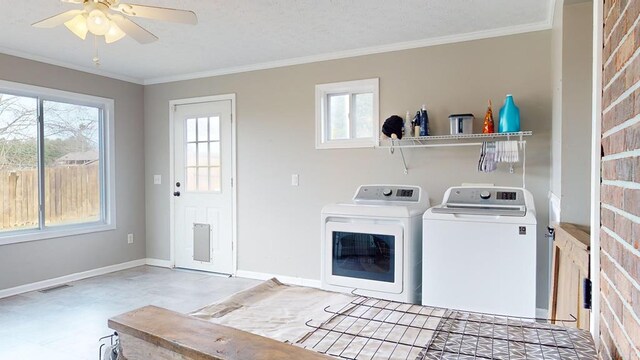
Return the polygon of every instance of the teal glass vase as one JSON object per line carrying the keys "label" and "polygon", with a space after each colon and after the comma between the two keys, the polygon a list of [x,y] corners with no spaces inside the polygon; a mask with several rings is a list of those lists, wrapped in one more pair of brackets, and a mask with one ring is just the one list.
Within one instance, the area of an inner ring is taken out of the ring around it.
{"label": "teal glass vase", "polygon": [[519,108],[515,105],[512,94],[508,94],[506,97],[505,102],[499,112],[499,132],[520,132],[520,112]]}

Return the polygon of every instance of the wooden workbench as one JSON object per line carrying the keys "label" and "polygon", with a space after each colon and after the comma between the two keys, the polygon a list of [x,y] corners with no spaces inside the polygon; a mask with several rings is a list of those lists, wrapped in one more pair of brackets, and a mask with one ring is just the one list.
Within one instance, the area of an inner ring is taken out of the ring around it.
{"label": "wooden workbench", "polygon": [[109,319],[108,324],[111,329],[117,331],[124,350],[124,356],[129,360],[214,360],[281,359],[285,360],[310,359],[326,360],[330,357],[292,345],[229,327],[212,323],[155,306],[146,306]]}

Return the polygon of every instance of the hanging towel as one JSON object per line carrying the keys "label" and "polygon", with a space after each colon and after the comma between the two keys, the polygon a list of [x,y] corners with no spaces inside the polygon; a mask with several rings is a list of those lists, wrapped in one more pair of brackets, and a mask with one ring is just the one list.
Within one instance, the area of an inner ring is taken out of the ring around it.
{"label": "hanging towel", "polygon": [[482,142],[480,157],[478,164],[478,172],[494,172],[497,168],[497,163],[509,163],[511,164],[519,162],[519,141],[491,141],[487,142]]}
{"label": "hanging towel", "polygon": [[496,141],[496,157],[495,162],[511,163],[515,163],[519,162],[519,148],[518,141]]}
{"label": "hanging towel", "polygon": [[490,172],[495,171],[497,167],[496,160],[496,142],[483,142],[481,149],[480,159],[478,165],[478,171],[483,172]]}

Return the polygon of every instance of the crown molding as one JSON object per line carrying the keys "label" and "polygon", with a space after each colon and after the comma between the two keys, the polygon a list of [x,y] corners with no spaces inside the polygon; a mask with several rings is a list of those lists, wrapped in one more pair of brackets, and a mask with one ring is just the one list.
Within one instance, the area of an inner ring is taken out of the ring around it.
{"label": "crown molding", "polygon": [[144,80],[144,85],[150,85],[197,79],[225,75],[277,68],[296,65],[355,57],[404,50],[483,39],[547,30],[551,29],[551,21],[547,20],[541,22],[516,26],[439,37],[413,41],[396,43],[378,46],[308,56],[242,66],[225,68],[207,71],[161,77],[153,78]]}
{"label": "crown molding", "polygon": [[554,8],[556,0],[551,0],[550,4],[551,8],[545,21],[534,23],[480,31],[398,43],[342,51],[295,58],[274,61],[235,67],[231,67],[199,72],[190,73],[143,79],[110,72],[95,68],[77,65],[62,61],[0,47],[0,53],[92,74],[141,85],[150,85],[197,79],[225,75],[290,66],[376,54],[440,45],[492,38],[551,29],[553,21]]}
{"label": "crown molding", "polygon": [[57,60],[42,56],[30,54],[2,47],[0,47],[0,54],[3,54],[48,64],[91,74],[110,78],[141,85],[144,85],[144,80],[139,78],[132,77],[102,70],[98,68],[77,65],[68,62]]}

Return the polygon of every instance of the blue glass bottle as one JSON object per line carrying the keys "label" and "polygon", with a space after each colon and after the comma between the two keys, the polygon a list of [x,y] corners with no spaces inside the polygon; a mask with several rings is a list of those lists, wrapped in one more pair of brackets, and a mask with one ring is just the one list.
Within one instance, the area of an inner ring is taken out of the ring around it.
{"label": "blue glass bottle", "polygon": [[520,112],[519,108],[515,104],[512,95],[508,94],[506,97],[505,102],[499,112],[499,132],[520,132]]}

